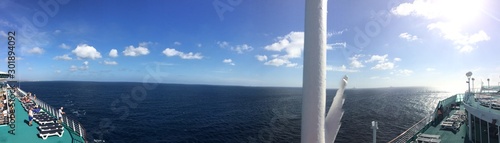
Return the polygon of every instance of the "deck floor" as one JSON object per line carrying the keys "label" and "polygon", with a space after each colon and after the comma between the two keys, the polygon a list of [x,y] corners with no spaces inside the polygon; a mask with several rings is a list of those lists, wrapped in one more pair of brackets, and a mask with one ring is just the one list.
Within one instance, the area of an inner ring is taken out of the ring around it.
{"label": "deck floor", "polygon": [[[440,135],[441,142],[444,143],[469,143],[467,135],[468,129],[466,124],[461,125],[458,131],[454,133],[453,131],[449,130],[442,130],[439,122],[436,126],[432,125],[426,130],[425,129],[424,134]],[[454,110],[449,114],[451,115],[457,111],[459,110]],[[461,106],[460,110],[464,110],[464,108],[465,107]],[[448,117],[443,117],[446,118]]]}
{"label": "deck floor", "polygon": [[[23,108],[20,102],[16,98],[15,105],[15,113],[16,121],[15,125],[16,125],[15,135],[8,133],[11,127],[7,126],[0,126],[0,143],[57,143],[70,143],[73,141],[71,133],[68,129],[64,129],[63,137],[55,136],[51,136],[44,140],[38,136],[39,129],[38,131],[37,127],[39,126],[34,120],[32,126],[28,126],[27,121],[28,123],[28,114]],[[76,136],[75,138],[82,141],[81,137]]]}

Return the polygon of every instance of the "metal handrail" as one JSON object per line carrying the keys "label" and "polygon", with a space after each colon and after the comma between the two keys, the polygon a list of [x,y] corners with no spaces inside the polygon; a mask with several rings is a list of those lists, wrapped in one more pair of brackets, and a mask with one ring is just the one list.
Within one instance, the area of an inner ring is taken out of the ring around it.
{"label": "metal handrail", "polygon": [[402,133],[395,138],[388,142],[391,143],[406,143],[411,140],[414,136],[415,135],[428,125],[429,122],[432,117],[432,115],[428,115]]}
{"label": "metal handrail", "polygon": [[[83,138],[84,142],[87,143],[86,138],[86,131],[85,129],[79,121],[74,120],[67,116],[63,116],[62,120],[62,124],[69,128],[77,135]],[[32,100],[43,109],[47,112],[53,116],[57,117],[58,111],[58,110],[50,105],[39,99],[38,98],[34,99],[32,97],[28,97]],[[18,90],[22,95],[26,96],[28,94],[22,90],[18,88]]]}

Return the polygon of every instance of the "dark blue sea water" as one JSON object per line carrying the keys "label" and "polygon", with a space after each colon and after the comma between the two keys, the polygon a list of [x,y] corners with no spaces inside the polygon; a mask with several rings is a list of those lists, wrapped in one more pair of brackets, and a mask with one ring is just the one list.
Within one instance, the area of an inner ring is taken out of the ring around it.
{"label": "dark blue sea water", "polygon": [[[85,127],[90,141],[111,143],[160,142],[300,142],[300,135],[302,88],[224,86],[132,83],[116,82],[59,82],[21,82],[21,89],[36,94],[38,98],[56,107],[63,106],[68,115],[80,121]],[[428,88],[418,87],[399,88],[346,89],[345,112],[336,142],[371,142],[372,137],[371,120],[379,121],[379,129],[377,133],[379,142],[387,142],[427,115],[435,106],[438,101],[453,94]],[[327,105],[330,105],[336,90],[327,90]]]}

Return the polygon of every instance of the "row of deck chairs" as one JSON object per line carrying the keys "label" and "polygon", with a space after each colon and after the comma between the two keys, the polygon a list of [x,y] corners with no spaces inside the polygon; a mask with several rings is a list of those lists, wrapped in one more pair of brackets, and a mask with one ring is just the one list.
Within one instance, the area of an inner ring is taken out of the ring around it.
{"label": "row of deck chairs", "polygon": [[419,143],[439,143],[441,142],[440,135],[424,134],[420,133],[422,134],[418,134],[417,137],[416,141]]}
{"label": "row of deck chairs", "polygon": [[441,129],[456,131],[458,131],[460,127],[464,122],[466,119],[466,115],[464,111],[463,110],[459,110],[452,115],[446,119],[441,123]]}
{"label": "row of deck chairs", "polygon": [[39,131],[39,132],[38,136],[45,140],[46,139],[51,136],[56,136],[62,137],[64,132],[64,128],[61,124],[57,123],[57,119],[51,116],[39,108],[34,108],[37,106],[32,101],[27,103],[22,104],[23,108],[27,111],[28,111],[30,107],[33,108],[33,114],[34,112],[33,120],[39,124],[39,127],[37,127]]}
{"label": "row of deck chairs", "polygon": [[499,110],[500,110],[500,101],[497,99],[495,99],[491,97],[487,97],[483,98],[476,98],[476,102],[477,100],[480,104],[481,105],[485,107],[494,109]]}

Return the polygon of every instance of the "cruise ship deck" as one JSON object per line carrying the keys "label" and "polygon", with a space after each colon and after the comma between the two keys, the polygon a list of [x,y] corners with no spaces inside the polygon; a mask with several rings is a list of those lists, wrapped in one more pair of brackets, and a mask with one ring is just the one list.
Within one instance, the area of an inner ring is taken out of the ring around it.
{"label": "cruise ship deck", "polygon": [[[444,121],[439,121],[437,122],[431,123],[429,124],[427,129],[423,130],[424,131],[420,134],[434,135],[438,135],[441,142],[445,143],[469,143],[468,134],[468,130],[467,125],[461,125],[457,131],[446,130],[442,129],[441,125],[440,124]],[[465,111],[463,105],[461,105],[459,110],[452,110],[449,115],[452,115],[458,111]],[[446,118],[444,119],[451,117],[449,116],[443,118]]]}
{"label": "cruise ship deck", "polygon": [[[28,126],[28,113],[24,110],[22,105],[18,98],[15,98],[14,104],[15,112],[15,136],[8,131],[12,129],[8,124],[0,125],[0,142],[3,143],[62,143],[85,143],[84,139],[76,133],[68,128],[66,123],[64,126],[64,131],[62,137],[56,136],[51,136],[44,140],[38,135],[39,131],[38,128],[39,124],[34,121],[33,122],[32,126]],[[8,93],[9,91],[4,90],[3,92]]]}
{"label": "cruise ship deck", "polygon": [[[500,143],[500,86],[483,86],[478,90],[467,91],[465,94],[457,94],[440,101],[432,114],[426,117],[390,142],[399,143],[424,142],[435,143]],[[458,116],[460,118],[457,122]]]}

